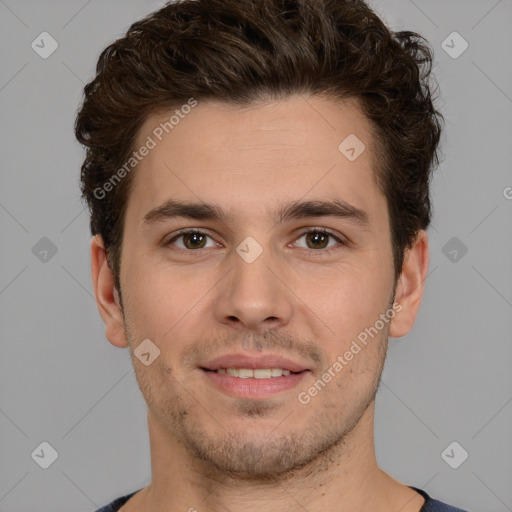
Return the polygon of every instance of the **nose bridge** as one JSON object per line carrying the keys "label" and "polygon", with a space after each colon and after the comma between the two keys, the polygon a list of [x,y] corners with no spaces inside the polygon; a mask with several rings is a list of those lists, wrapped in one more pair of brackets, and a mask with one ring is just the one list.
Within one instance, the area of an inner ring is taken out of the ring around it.
{"label": "nose bridge", "polygon": [[281,265],[277,258],[272,257],[272,252],[268,245],[262,242],[261,244],[251,237],[247,237],[230,256],[229,265],[233,266],[225,286],[216,303],[216,311],[219,321],[226,323],[241,323],[252,329],[258,329],[266,324],[272,324],[272,327],[287,323],[291,314],[292,306],[289,295],[279,278],[275,274],[280,272]]}

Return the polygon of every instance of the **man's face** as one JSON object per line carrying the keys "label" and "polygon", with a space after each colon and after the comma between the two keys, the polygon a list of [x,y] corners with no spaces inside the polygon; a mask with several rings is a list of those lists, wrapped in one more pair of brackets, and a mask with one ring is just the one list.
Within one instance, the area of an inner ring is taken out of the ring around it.
{"label": "man's face", "polygon": [[[139,164],[135,173],[126,213],[121,270],[124,322],[137,378],[150,411],[166,431],[199,458],[224,471],[230,470],[242,477],[272,477],[313,461],[323,450],[340,442],[358,423],[373,402],[385,356],[390,321],[377,322],[391,307],[394,279],[389,220],[386,202],[374,179],[373,141],[366,121],[354,102],[336,103],[316,97],[294,97],[265,105],[243,109],[221,103],[201,102],[159,142],[153,131],[174,112],[149,117],[139,132],[135,148],[145,145],[150,135],[157,144]],[[226,216],[221,219],[155,216],[144,222],[147,213],[168,201],[214,204]],[[284,361],[256,361],[266,355],[282,357],[297,364],[298,375],[245,379],[208,371],[219,365],[262,368],[287,367]],[[292,203],[312,202],[346,202],[347,215],[315,215],[276,215]],[[161,354],[147,367],[132,352],[146,338],[159,348]],[[339,150],[339,144],[353,133],[367,147],[353,162]],[[215,362],[220,356],[247,356],[247,362]],[[178,231],[194,227],[201,233],[179,236]],[[363,345],[361,333],[371,328],[373,333]],[[354,355],[349,361],[344,355],[349,351]],[[331,368],[330,379],[322,377]]]}

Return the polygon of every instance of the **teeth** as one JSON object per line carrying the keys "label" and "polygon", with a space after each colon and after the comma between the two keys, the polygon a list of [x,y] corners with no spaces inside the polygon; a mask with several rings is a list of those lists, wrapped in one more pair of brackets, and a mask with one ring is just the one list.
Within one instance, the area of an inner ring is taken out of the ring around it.
{"label": "teeth", "polygon": [[272,370],[270,369],[256,369],[254,370],[253,371],[253,377],[259,379],[267,378],[271,378],[272,374]]}
{"label": "teeth", "polygon": [[273,377],[289,376],[291,374],[290,370],[282,369],[278,368],[260,369],[232,368],[221,368],[215,371],[220,374],[226,374],[235,377],[242,378],[246,378],[267,379]]}

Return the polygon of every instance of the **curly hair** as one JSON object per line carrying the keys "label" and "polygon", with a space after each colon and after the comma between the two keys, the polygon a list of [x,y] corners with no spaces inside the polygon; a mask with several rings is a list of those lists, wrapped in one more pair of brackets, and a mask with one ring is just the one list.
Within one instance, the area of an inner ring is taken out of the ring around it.
{"label": "curly hair", "polygon": [[75,136],[86,148],[86,156],[81,169],[81,191],[90,211],[90,228],[92,235],[101,234],[118,292],[125,209],[134,173],[128,175],[107,194],[95,193],[130,157],[138,130],[150,114],[185,104],[192,98],[199,100],[218,100],[241,107],[258,101],[275,100],[294,94],[324,95],[334,100],[357,99],[363,113],[370,121],[376,158],[375,178],[388,202],[395,277],[400,275],[406,249],[411,247],[419,230],[428,228],[431,216],[430,183],[432,172],[439,163],[438,148],[443,117],[434,106],[434,89],[430,83],[433,53],[429,43],[419,34],[408,31],[392,32],[363,0],[177,0],[133,24],[126,33],[103,50],[98,60],[95,78],[84,87],[84,98],[75,122]]}

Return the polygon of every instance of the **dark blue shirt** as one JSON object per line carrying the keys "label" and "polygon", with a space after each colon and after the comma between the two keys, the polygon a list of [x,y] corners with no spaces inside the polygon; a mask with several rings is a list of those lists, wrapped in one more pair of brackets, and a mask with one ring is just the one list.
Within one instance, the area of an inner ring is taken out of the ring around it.
{"label": "dark blue shirt", "polygon": [[[425,498],[425,502],[420,512],[467,512],[465,510],[448,505],[432,498],[424,491],[414,487],[410,487],[413,489]],[[139,490],[128,495],[118,498],[108,505],[104,506],[95,512],[117,512],[120,508],[123,505]]]}

